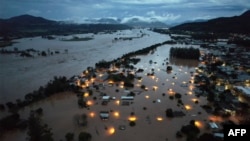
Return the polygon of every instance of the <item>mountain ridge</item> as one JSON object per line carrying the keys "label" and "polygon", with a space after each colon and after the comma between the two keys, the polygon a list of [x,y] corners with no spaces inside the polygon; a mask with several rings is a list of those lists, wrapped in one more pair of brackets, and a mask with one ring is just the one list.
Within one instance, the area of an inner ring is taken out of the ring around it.
{"label": "mountain ridge", "polygon": [[61,21],[55,21],[46,19],[41,17],[37,17],[30,15],[22,15],[18,16],[12,17],[8,19],[0,19],[0,37],[8,38],[13,37],[26,37],[39,36],[54,35],[58,34],[63,35],[71,34],[86,33],[97,33],[103,31],[121,30],[126,29],[130,29],[131,27],[121,24],[83,24],[69,23],[65,23]]}
{"label": "mountain ridge", "polygon": [[141,27],[145,28],[150,27],[148,28],[155,27],[169,27],[168,25],[155,19],[151,19],[150,21],[144,21],[140,19],[136,18],[134,18],[130,19],[125,22],[124,22],[120,19],[108,18],[110,17],[104,18],[98,18],[100,19],[93,18],[89,18],[84,20],[80,23],[77,23],[73,21],[59,21],[49,20],[45,18],[41,17],[37,17],[32,15],[25,14],[23,15],[16,16],[6,19],[0,19],[0,22],[3,22],[7,24],[16,24],[20,25],[20,24],[24,25],[43,24],[55,24],[59,22],[59,23],[64,24],[105,24],[124,24],[130,26],[137,27]]}
{"label": "mountain ridge", "polygon": [[205,32],[224,33],[246,33],[244,34],[250,33],[250,10],[247,10],[247,11],[238,16],[226,17],[221,17],[213,19],[207,21],[199,22],[186,23],[172,27],[171,26],[170,30],[175,31],[184,31],[201,32]]}

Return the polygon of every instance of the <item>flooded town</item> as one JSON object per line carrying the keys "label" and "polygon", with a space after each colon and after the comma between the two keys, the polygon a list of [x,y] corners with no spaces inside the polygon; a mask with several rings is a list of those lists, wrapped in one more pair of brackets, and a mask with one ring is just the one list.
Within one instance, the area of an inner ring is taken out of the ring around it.
{"label": "flooded town", "polygon": [[[117,19],[113,17],[109,19],[85,19],[83,24],[66,21],[55,21],[29,15],[24,15],[0,20],[0,141],[125,141],[129,140],[134,141],[227,141],[226,127],[248,127],[250,122],[250,31],[249,24],[250,10],[246,10],[238,16],[190,22],[178,21],[180,25],[172,21],[172,26],[155,21],[164,17],[156,16],[156,12],[151,11],[146,14],[149,18],[143,19],[141,15],[130,18]],[[137,1],[132,3],[122,2],[111,2],[121,4],[138,5]],[[164,16],[176,20],[180,17],[169,14]],[[145,3],[155,6],[155,2],[145,0]],[[95,8],[101,9],[103,5],[97,4]],[[182,12],[182,18],[187,18]],[[62,3],[69,3],[72,1],[65,1]],[[9,3],[4,0],[4,4]],[[172,5],[176,3],[168,2]]]}
{"label": "flooded town", "polygon": [[[189,36],[159,34],[171,42],[155,44],[148,47],[143,48],[138,51],[131,51],[112,60],[104,60],[105,56],[94,64],[96,65],[89,66],[80,73],[71,76],[66,81],[73,89],[64,90],[41,100],[35,100],[40,91],[22,95],[15,93],[21,99],[0,105],[2,106],[1,114],[5,115],[10,110],[14,110],[16,105],[22,107],[17,109],[21,119],[29,118],[30,112],[42,108],[42,121],[52,128],[53,136],[58,140],[63,139],[65,134],[70,133],[78,134],[82,131],[88,132],[92,136],[92,140],[140,140],[144,139],[155,140],[184,140],[188,136],[182,131],[186,129],[192,120],[197,130],[196,137],[208,133],[219,139],[223,137],[223,124],[240,124],[245,122],[249,122],[249,92],[250,78],[248,70],[249,64],[249,52],[246,48],[231,44],[227,44],[227,40],[209,41],[194,40]],[[177,58],[170,55],[170,48],[192,48],[199,49],[200,55],[199,60]],[[26,130],[17,130],[6,133],[3,137],[4,140],[25,140],[26,136]],[[141,29],[132,32],[143,32],[151,34],[158,34],[147,29]],[[3,52],[4,57],[8,57],[24,59],[13,54],[4,54]],[[33,60],[39,58],[39,56],[34,58],[25,58],[25,61]],[[71,55],[70,48],[68,53],[63,55]],[[120,41],[127,44],[131,41]],[[52,55],[47,57],[51,62]],[[34,39],[27,41],[31,43],[36,39]],[[72,71],[80,68],[78,65]],[[16,78],[12,77],[13,81],[14,82]],[[54,68],[56,73],[58,68]],[[28,82],[27,85],[33,85]],[[30,104],[24,104],[29,101]]]}

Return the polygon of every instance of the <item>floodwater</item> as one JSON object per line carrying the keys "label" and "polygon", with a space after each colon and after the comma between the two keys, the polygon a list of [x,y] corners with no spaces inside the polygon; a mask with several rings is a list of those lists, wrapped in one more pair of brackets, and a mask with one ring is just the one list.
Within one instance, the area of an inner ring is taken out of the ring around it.
{"label": "floodwater", "polygon": [[[201,133],[208,132],[205,125],[211,117],[199,106],[207,103],[206,98],[202,97],[198,99],[195,96],[193,91],[195,86],[191,83],[192,77],[191,72],[195,72],[195,68],[199,65],[198,61],[174,59],[169,58],[169,49],[173,46],[184,46],[182,45],[163,45],[150,54],[137,57],[142,59],[135,67],[144,69],[143,73],[136,73],[137,76],[141,76],[143,80],[134,80],[135,87],[127,91],[139,92],[131,104],[127,106],[121,105],[120,97],[127,94],[122,84],[110,86],[105,82],[105,87],[97,91],[95,89],[92,97],[87,97],[91,104],[89,109],[82,109],[78,107],[76,95],[71,93],[60,93],[32,105],[20,111],[21,118],[27,118],[29,114],[30,110],[42,107],[44,112],[42,117],[42,121],[52,128],[53,136],[55,140],[65,140],[65,134],[72,131],[75,135],[75,141],[78,137],[78,134],[82,131],[86,131],[92,134],[92,141],[125,141],[129,140],[134,141],[142,140],[153,141],[184,141],[186,138],[176,139],[176,132],[180,130],[183,125],[189,124],[190,120],[195,120],[199,122],[199,126]],[[137,50],[169,39],[169,37],[148,31],[142,30],[150,35],[141,39],[135,39],[131,41],[123,41],[112,44],[111,39],[116,35],[94,35],[101,39],[100,43],[97,39],[91,41],[83,42],[84,48],[79,45],[73,46],[75,43],[61,43],[63,49],[69,48],[69,53],[46,57],[47,58],[35,58],[38,62],[30,60],[30,64],[22,62],[29,62],[29,58],[20,58],[12,56],[11,62],[19,67],[10,67],[10,64],[1,62],[9,72],[2,71],[1,76],[5,73],[10,75],[4,79],[9,81],[12,79],[13,83],[9,82],[5,85],[4,89],[12,87],[21,89],[26,88],[28,89],[32,86],[27,86],[27,81],[19,81],[22,75],[23,79],[31,79],[28,84],[33,86],[32,88],[36,87],[34,83],[41,84],[55,75],[64,75],[68,76],[77,75],[88,66],[93,66],[94,63],[102,59],[113,59],[133,50]],[[26,132],[15,131],[7,134],[2,140],[5,141],[9,140],[24,141],[26,137]],[[87,127],[79,127],[75,122],[75,117],[84,113],[88,115],[88,123]],[[187,116],[172,118],[166,118],[165,112],[167,108],[171,108],[175,111],[183,111]],[[101,105],[101,99],[100,92],[104,93],[117,99],[111,101],[105,106]],[[168,98],[175,93],[180,93],[182,96],[183,105],[178,105],[176,98],[172,100]],[[110,118],[106,121],[101,120],[99,116],[100,111],[110,111]],[[131,112],[134,112],[136,125],[133,127],[129,126],[129,119]],[[38,38],[30,40],[28,39],[21,39],[27,42],[31,42],[44,40],[40,42],[61,42],[59,41],[49,41]],[[167,61],[173,68],[172,72],[166,72],[166,66]],[[29,64],[28,70],[21,70],[18,74],[17,70],[25,66]],[[119,125],[125,125],[126,130],[119,130]],[[138,30],[128,32],[134,35],[139,34]],[[146,85],[147,91],[140,89],[141,85]],[[55,63],[61,59],[65,59],[65,63]],[[1,94],[2,98],[10,100],[9,97]],[[155,76],[146,76],[153,71],[154,71]],[[11,93],[11,90],[2,89],[7,92]],[[23,94],[15,94],[17,98]],[[93,101],[93,96],[96,96],[97,100]],[[194,100],[198,100],[198,104],[195,104]],[[94,53],[86,53],[91,50]],[[150,60],[152,60],[153,64],[149,64]],[[21,85],[21,88],[14,85]],[[124,52],[118,51],[123,49]],[[118,88],[119,92],[115,92]]]}
{"label": "floodwater", "polygon": [[[16,99],[23,99],[26,94],[33,91],[46,84],[55,76],[65,76],[68,78],[74,75],[78,75],[89,66],[94,66],[99,60],[111,60],[121,56],[124,54],[144,48],[170,39],[168,35],[164,35],[152,32],[148,30],[141,29],[136,29],[132,30],[119,31],[111,34],[86,34],[67,36],[59,36],[54,40],[48,40],[40,37],[19,39],[15,41],[19,42],[13,45],[4,49],[10,50],[14,50],[14,48],[18,48],[18,50],[33,49],[47,52],[48,50],[52,52],[59,50],[60,54],[56,54],[45,57],[39,56],[32,58],[24,58],[13,54],[11,55],[6,55],[0,54],[0,103],[5,103],[11,101],[16,101]],[[72,38],[72,36],[85,37],[93,37],[93,40],[85,41],[61,41],[62,38]],[[122,40],[114,41],[114,38],[118,38],[121,37],[141,37],[130,40]],[[68,53],[64,52],[68,49]],[[146,34],[142,37],[140,36]]]}

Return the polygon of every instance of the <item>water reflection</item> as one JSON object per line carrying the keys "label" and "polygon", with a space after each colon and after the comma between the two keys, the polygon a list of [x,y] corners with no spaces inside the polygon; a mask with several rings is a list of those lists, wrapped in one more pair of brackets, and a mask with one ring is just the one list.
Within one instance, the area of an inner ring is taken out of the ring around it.
{"label": "water reflection", "polygon": [[[197,113],[195,102],[189,100],[194,100],[193,87],[187,82],[191,79],[190,73],[186,73],[194,70],[194,68],[198,66],[198,61],[193,61],[191,60],[187,61],[183,59],[172,59],[168,60],[173,69],[171,73],[166,73],[166,59],[169,55],[169,50],[170,46],[166,45],[164,47],[160,47],[151,54],[144,56],[139,56],[142,60],[135,67],[144,69],[144,73],[139,74],[143,77],[135,83],[137,87],[135,87],[131,90],[142,90],[142,93],[137,95],[133,102],[129,102],[126,106],[123,105],[123,101],[119,99],[123,93],[120,91],[124,91],[124,83],[120,83],[118,86],[114,85],[109,86],[101,91],[113,97],[117,97],[118,99],[111,102],[107,105],[103,106],[100,104],[102,99],[98,97],[95,102],[88,93],[83,93],[83,97],[88,98],[87,104],[91,109],[79,109],[77,106],[77,99],[75,96],[63,97],[65,98],[58,97],[54,97],[53,105],[46,103],[42,103],[38,104],[45,109],[44,122],[48,124],[53,130],[56,140],[62,138],[66,131],[74,131],[78,132],[82,130],[77,126],[77,122],[79,119],[79,115],[85,113],[88,117],[89,126],[85,129],[88,131],[95,137],[94,140],[113,140],[108,138],[102,139],[104,134],[114,139],[119,140],[121,136],[115,136],[122,133],[115,130],[119,125],[128,124],[128,121],[136,121],[137,125],[130,130],[126,130],[126,134],[125,138],[135,134],[135,129],[138,136],[161,136],[166,134],[166,127],[169,127],[168,134],[170,140],[175,140],[175,134],[177,130],[180,130],[182,124],[186,124],[186,122],[191,120],[190,116],[178,119],[173,119],[170,123],[164,116],[166,109],[166,107],[170,107],[174,109],[179,109],[175,100],[170,100],[162,95],[162,93],[173,96],[177,93],[182,93],[180,94],[188,93],[185,98],[183,98],[185,112],[193,112]],[[102,122],[97,113],[102,110],[113,111],[112,115],[108,121]],[[206,119],[207,115],[204,113],[198,117]],[[148,73],[152,73],[152,69],[154,69],[154,76],[147,76]],[[128,116],[130,111],[135,111],[136,115],[132,115]],[[155,120],[165,124],[154,124]],[[139,87],[145,84],[145,89],[143,90]],[[150,59],[157,63],[149,64]],[[73,116],[75,122],[73,125],[71,120]],[[201,126],[201,122],[196,122],[197,126]],[[98,92],[94,91],[94,95],[98,96]],[[115,84],[111,81],[106,84]],[[114,92],[117,88],[120,92]],[[145,125],[145,128],[141,128],[141,125]],[[158,130],[151,131],[153,128]],[[105,130],[101,127],[107,127]],[[99,77],[103,77],[100,73]],[[146,121],[144,120],[146,116]],[[165,65],[158,65],[163,64]]]}
{"label": "water reflection", "polygon": [[198,66],[199,62],[200,61],[194,60],[182,59],[170,57],[169,60],[171,65],[172,64],[177,66],[181,66],[189,68],[196,67]]}

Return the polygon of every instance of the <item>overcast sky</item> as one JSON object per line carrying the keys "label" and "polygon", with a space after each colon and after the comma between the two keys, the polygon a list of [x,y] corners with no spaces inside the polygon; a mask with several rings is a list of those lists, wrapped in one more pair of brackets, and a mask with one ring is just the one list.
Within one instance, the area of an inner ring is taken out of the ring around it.
{"label": "overcast sky", "polygon": [[241,14],[250,8],[250,0],[0,0],[0,18],[4,19],[24,14],[28,14],[36,16],[42,17],[53,20],[62,21],[68,20],[66,21],[82,22],[86,19],[91,18],[119,18],[124,22],[130,19],[135,17],[144,20],[156,19],[163,22],[168,23],[176,23],[189,20],[202,19],[209,19],[219,17],[226,17],[233,16]]}

